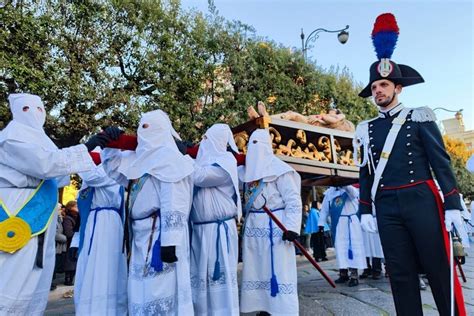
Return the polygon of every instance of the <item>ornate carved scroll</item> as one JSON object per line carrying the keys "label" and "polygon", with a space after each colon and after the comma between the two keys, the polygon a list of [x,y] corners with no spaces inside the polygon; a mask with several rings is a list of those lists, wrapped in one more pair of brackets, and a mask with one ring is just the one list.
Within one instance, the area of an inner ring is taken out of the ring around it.
{"label": "ornate carved scroll", "polygon": [[[355,165],[352,158],[352,147],[348,148],[346,138],[343,142],[346,147],[341,146],[341,142],[337,138],[322,134],[298,129],[275,125],[271,125],[269,131],[272,142],[272,147],[276,155],[288,156],[296,158],[313,160],[328,163],[334,163],[347,166]],[[234,135],[234,139],[240,151],[246,155],[249,136],[245,130]],[[336,154],[336,157],[333,157],[333,147]],[[334,139],[333,143],[331,145],[331,139]]]}

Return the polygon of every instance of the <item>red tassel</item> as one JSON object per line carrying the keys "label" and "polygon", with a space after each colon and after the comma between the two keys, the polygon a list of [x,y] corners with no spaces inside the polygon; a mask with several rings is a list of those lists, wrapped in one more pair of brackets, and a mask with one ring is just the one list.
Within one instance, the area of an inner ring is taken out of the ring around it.
{"label": "red tassel", "polygon": [[372,33],[372,37],[373,36],[379,32],[386,31],[390,31],[399,34],[399,28],[396,20],[394,15],[390,13],[386,13],[379,15],[376,19]]}

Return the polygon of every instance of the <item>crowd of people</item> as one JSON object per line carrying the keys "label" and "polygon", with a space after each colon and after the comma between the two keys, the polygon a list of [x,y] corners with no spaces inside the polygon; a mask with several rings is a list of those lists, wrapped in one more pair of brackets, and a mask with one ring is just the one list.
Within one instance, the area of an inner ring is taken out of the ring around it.
{"label": "crowd of people", "polygon": [[[112,125],[89,139],[84,144],[58,149],[44,131],[46,112],[41,98],[35,94],[11,94],[8,98],[13,119],[0,133],[0,315],[40,315],[44,313],[55,267],[63,266],[67,284],[74,284],[74,301],[77,315],[234,315],[253,312],[263,315],[298,315],[299,311],[295,249],[292,243],[300,238],[302,217],[301,178],[294,169],[274,155],[268,129],[256,129],[250,136],[245,157],[239,155],[230,127],[225,124],[214,124],[206,131],[198,147],[186,148],[167,115],[160,109],[141,114],[135,145],[125,141],[121,129]],[[461,200],[447,154],[432,111],[426,108],[407,109],[397,99],[403,87],[422,82],[422,77],[413,68],[393,62],[383,54],[371,67],[369,84],[360,93],[361,97],[373,96],[379,111],[378,117],[358,124],[353,144],[361,155],[359,186],[330,187],[325,192],[319,212],[316,203],[309,209],[304,230],[313,248],[313,256],[319,261],[327,260],[326,245],[333,244],[339,269],[338,283],[356,287],[362,277],[380,278],[382,258],[386,263],[397,315],[422,315],[419,274],[426,274],[440,315],[466,315],[459,279],[452,275],[449,244],[452,231],[464,232]],[[71,174],[78,174],[83,181],[76,203],[68,203],[58,220],[58,189],[68,183]],[[237,224],[243,219],[241,234],[242,275],[239,283],[237,276],[239,246]],[[390,14],[378,17],[390,21],[373,32],[393,32],[394,16]],[[438,182],[438,188],[433,179],[432,170]]]}
{"label": "crowd of people", "polygon": [[74,279],[76,267],[76,255],[74,252],[74,246],[71,250],[71,242],[75,232],[78,231],[80,224],[80,220],[76,201],[70,201],[65,204],[67,205],[58,204],[58,213],[56,225],[56,233],[55,237],[56,253],[55,266],[53,276],[53,282],[51,286],[51,290],[54,290],[59,282],[55,282],[58,273],[59,274],[65,273],[64,285],[70,286],[74,284]]}

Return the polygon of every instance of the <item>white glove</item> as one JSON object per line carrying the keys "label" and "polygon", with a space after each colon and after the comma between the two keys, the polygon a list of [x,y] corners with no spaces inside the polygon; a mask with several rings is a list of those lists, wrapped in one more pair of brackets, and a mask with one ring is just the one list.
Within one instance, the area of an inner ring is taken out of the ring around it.
{"label": "white glove", "polygon": [[446,229],[448,232],[452,231],[452,226],[454,225],[457,230],[462,226],[463,221],[459,210],[455,209],[451,209],[453,210],[446,210],[445,213],[445,225]]}
{"label": "white glove", "polygon": [[364,231],[371,233],[377,233],[377,224],[375,218],[370,214],[362,214],[361,217],[361,226]]}
{"label": "white glove", "polygon": [[452,231],[453,224],[462,241],[462,243],[465,248],[469,248],[469,238],[465,229],[461,215],[460,211],[455,209],[451,209],[453,210],[446,210],[445,213],[445,227],[448,232]]}
{"label": "white glove", "polygon": [[446,226],[446,230],[449,232],[453,229],[453,225],[461,238],[462,244],[464,248],[469,248],[469,236],[468,236],[461,216],[461,212],[458,210],[446,210],[446,212],[444,212],[444,225]]}

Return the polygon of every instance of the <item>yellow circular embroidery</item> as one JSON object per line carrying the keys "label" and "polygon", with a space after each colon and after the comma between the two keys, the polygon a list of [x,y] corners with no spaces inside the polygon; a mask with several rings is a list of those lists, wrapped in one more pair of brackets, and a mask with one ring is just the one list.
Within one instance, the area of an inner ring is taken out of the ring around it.
{"label": "yellow circular embroidery", "polygon": [[31,231],[30,227],[27,222],[17,217],[12,217],[0,223],[0,251],[9,253],[13,253],[25,246],[31,238]]}

